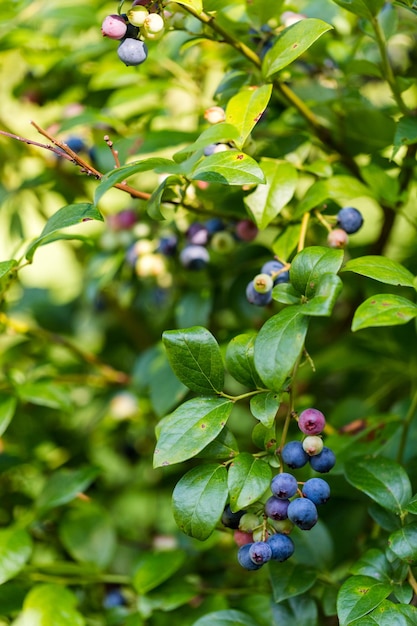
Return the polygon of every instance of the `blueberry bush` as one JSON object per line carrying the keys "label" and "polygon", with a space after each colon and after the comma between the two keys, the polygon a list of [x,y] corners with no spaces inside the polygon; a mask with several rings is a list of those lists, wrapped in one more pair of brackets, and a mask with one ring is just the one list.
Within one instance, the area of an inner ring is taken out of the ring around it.
{"label": "blueberry bush", "polygon": [[16,0],[3,3],[0,30],[0,204],[1,241],[0,274],[0,626],[373,626],[411,626],[417,623],[417,248],[416,169],[417,133],[417,7],[413,0],[178,0],[111,0]]}

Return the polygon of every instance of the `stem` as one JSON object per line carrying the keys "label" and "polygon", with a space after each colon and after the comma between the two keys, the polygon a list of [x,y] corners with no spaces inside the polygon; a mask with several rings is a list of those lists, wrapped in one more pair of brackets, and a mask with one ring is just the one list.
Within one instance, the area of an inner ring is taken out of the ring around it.
{"label": "stem", "polygon": [[232,401],[235,402],[239,401],[243,399],[269,391],[268,389],[260,389],[242,394],[237,396],[233,396],[226,393],[222,391],[221,392],[217,392],[219,396],[223,397]]}
{"label": "stem", "polygon": [[408,570],[408,574],[407,579],[409,583],[413,590],[415,596],[417,596],[417,582],[415,577],[411,569],[411,567],[409,567]]}
{"label": "stem", "polygon": [[308,224],[310,217],[310,213],[308,212],[303,215],[303,216],[301,224],[301,228],[299,240],[297,248],[297,252],[299,252],[303,250],[305,245],[305,241],[307,232]]}

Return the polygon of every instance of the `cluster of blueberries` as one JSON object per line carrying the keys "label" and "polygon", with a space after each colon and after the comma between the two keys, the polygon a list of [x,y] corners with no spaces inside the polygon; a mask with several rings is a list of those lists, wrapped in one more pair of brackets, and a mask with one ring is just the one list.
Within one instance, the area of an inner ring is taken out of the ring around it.
{"label": "cluster of blueberries", "polygon": [[[218,254],[227,254],[232,251],[238,241],[252,241],[256,236],[258,231],[254,223],[250,220],[243,219],[233,224],[226,224],[219,218],[211,218],[203,223],[197,222],[190,225],[185,234],[185,246],[179,251],[179,262],[185,268],[191,270],[203,270],[210,261],[209,249]],[[158,251],[166,256],[172,256],[177,253],[178,243],[178,237],[174,234],[160,238]]]}
{"label": "cluster of blueberries", "polygon": [[341,208],[336,217],[337,220],[336,227],[329,232],[328,241],[329,246],[336,248],[344,248],[348,243],[349,239],[348,235],[356,233],[363,225],[363,217],[360,211],[356,208],[348,206]]}
{"label": "cluster of blueberries", "polygon": [[254,279],[249,282],[246,289],[246,297],[249,303],[259,306],[267,306],[272,300],[272,288],[279,283],[288,282],[289,278],[288,264],[283,263],[277,259],[266,262],[261,268],[260,273],[255,276]]}
{"label": "cluster of blueberries", "polygon": [[104,36],[120,41],[117,52],[119,59],[127,66],[136,66],[142,64],[147,58],[148,52],[146,40],[156,40],[161,38],[165,30],[165,20],[158,12],[158,4],[152,0],[134,0],[130,8],[127,13],[119,14],[113,14],[106,16],[102,24],[101,31]]}
{"label": "cluster of blueberries", "polygon": [[[326,481],[318,477],[311,478],[304,482],[298,482],[295,476],[288,472],[283,471],[273,477],[271,484],[272,496],[265,501],[263,514],[264,522],[260,524],[258,516],[244,511],[232,512],[228,504],[225,509],[222,518],[223,526],[236,529],[235,539],[239,546],[238,561],[246,570],[256,570],[271,559],[280,562],[287,560],[294,552],[294,543],[288,535],[295,525],[302,530],[310,530],[318,521],[317,507],[327,502],[330,496],[330,487]],[[280,452],[282,463],[292,469],[298,469],[309,463],[312,469],[320,473],[328,473],[336,463],[335,455],[329,448],[324,446],[320,434],[324,429],[326,421],[323,413],[316,409],[310,408],[303,411],[298,417],[298,425],[305,438],[301,441],[292,441],[287,443]]]}

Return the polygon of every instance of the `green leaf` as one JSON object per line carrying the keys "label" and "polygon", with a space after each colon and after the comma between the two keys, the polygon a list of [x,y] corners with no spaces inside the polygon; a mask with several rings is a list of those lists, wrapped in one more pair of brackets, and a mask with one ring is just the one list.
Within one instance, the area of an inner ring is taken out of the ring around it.
{"label": "green leaf", "polygon": [[286,561],[281,563],[270,561],[269,568],[274,602],[279,603],[285,600],[302,594],[310,589],[315,583],[317,576],[316,572],[311,568],[307,567],[303,564],[297,564],[292,561]]}
{"label": "green leaf", "polygon": [[176,324],[178,328],[186,328],[194,325],[205,326],[209,325],[209,321],[213,306],[213,300],[212,295],[208,289],[190,290],[181,295],[179,300],[175,308],[175,314]]}
{"label": "green leaf", "polygon": [[374,609],[392,592],[392,588],[390,584],[382,582],[368,576],[352,576],[343,583],[338,593],[337,604],[338,615],[340,620],[340,626],[347,626],[359,618],[365,615]]}
{"label": "green leaf", "polygon": [[31,555],[32,551],[32,543],[30,535],[23,529],[15,527],[10,527],[6,529],[0,529],[0,585],[16,576],[20,572]]}
{"label": "green leaf", "polygon": [[258,185],[255,191],[245,197],[244,201],[246,206],[249,210],[258,228],[263,229],[275,218],[288,203],[294,195],[298,176],[295,167],[289,162],[284,162],[265,160],[259,164],[265,175],[266,181],[266,185]]}
{"label": "green leaf", "polygon": [[[30,244],[26,251],[25,256],[27,260],[32,261],[35,251],[39,246],[50,242],[50,237],[59,230],[73,226],[89,220],[103,221],[102,215],[94,205],[89,203],[80,203],[65,206],[60,209],[53,215],[49,218],[39,237]],[[57,240],[56,236],[53,240]]]}
{"label": "green leaf", "polygon": [[241,611],[231,609],[226,610],[221,610],[208,613],[193,623],[192,626],[258,626],[258,623],[254,621],[254,619]]}
{"label": "green leaf", "polygon": [[297,254],[291,263],[290,276],[291,283],[298,292],[310,299],[315,296],[323,274],[331,273],[336,274],[339,270],[343,262],[343,250],[339,250],[318,246],[309,246]]}
{"label": "green leaf", "polygon": [[225,425],[233,407],[233,402],[227,399],[215,397],[198,397],[181,404],[171,415],[161,420],[158,441],[154,454],[154,468],[178,463],[193,457],[215,439]]}
{"label": "green leaf", "polygon": [[202,0],[176,0],[177,4],[180,4],[189,7],[198,13],[201,13],[203,9],[203,5]]}
{"label": "green leaf", "polygon": [[324,273],[318,280],[316,290],[313,298],[302,304],[300,311],[302,314],[312,316],[330,316],[332,312],[337,299],[343,288],[343,284],[338,275],[330,273]]}
{"label": "green leaf", "polygon": [[391,602],[387,600],[383,600],[372,612],[361,618],[353,622],[353,626],[415,626],[417,618],[417,609],[412,606],[401,604]]}
{"label": "green leaf", "polygon": [[15,259],[0,262],[0,295],[7,290],[11,282],[16,275],[16,274],[13,270],[17,267],[18,263]]}
{"label": "green leaf", "polygon": [[344,175],[335,175],[328,179],[319,181],[315,183],[308,189],[293,215],[293,219],[301,217],[305,213],[324,204],[329,199],[333,200],[342,205],[347,201],[351,201],[360,197],[373,197],[373,192],[366,186],[357,179],[352,176]]}
{"label": "green leaf", "polygon": [[215,143],[226,143],[233,142],[235,143],[239,141],[240,135],[240,131],[231,123],[222,122],[209,127],[203,131],[196,141],[175,154],[174,156],[175,160],[179,159],[198,150],[202,150],[209,145]]}
{"label": "green leaf", "polygon": [[413,117],[409,116],[405,117],[400,118],[396,125],[394,140],[394,145],[392,158],[396,157],[395,156],[402,146],[415,144],[417,141],[417,120]]}
{"label": "green leaf", "polygon": [[94,204],[97,205],[102,197],[106,192],[117,184],[121,183],[126,179],[134,174],[166,167],[170,166],[174,163],[171,160],[163,158],[150,158],[140,161],[136,161],[112,170],[103,175],[95,190],[94,200]]}
{"label": "green leaf", "polygon": [[299,305],[294,305],[286,308],[272,317],[262,326],[255,340],[255,366],[265,385],[270,389],[280,391],[287,378],[291,373],[296,362],[303,348],[309,321],[308,317],[301,314]]}
{"label": "green leaf", "polygon": [[278,393],[274,392],[265,392],[253,396],[250,400],[250,409],[253,416],[261,422],[266,428],[270,428],[274,424],[276,415],[280,404],[280,397]]}
{"label": "green leaf", "polygon": [[406,507],[405,507],[407,511],[413,513],[413,514],[417,514],[417,494],[415,494],[408,503]]}
{"label": "green leaf", "polygon": [[254,359],[254,348],[256,335],[253,333],[246,333],[235,336],[230,342],[227,347],[225,358],[226,368],[235,379],[242,384],[251,389],[264,386],[255,368]]}
{"label": "green leaf", "polygon": [[414,275],[399,263],[386,257],[375,255],[369,255],[349,260],[344,266],[341,271],[351,271],[356,273],[373,279],[383,283],[398,286],[414,287]]}
{"label": "green leaf", "polygon": [[17,405],[17,398],[14,396],[0,396],[0,436],[2,436],[6,430],[10,423],[15,413]]}
{"label": "green leaf", "polygon": [[53,380],[41,380],[33,382],[26,382],[18,387],[18,393],[21,401],[54,409],[59,409],[63,411],[67,411],[71,409],[71,402],[68,389]]}
{"label": "green leaf", "polygon": [[160,209],[164,194],[166,191],[175,186],[182,183],[184,181],[178,176],[172,175],[166,177],[154,191],[151,196],[147,203],[147,212],[150,217],[155,220],[161,220],[161,221],[166,219]]}
{"label": "green leaf", "polygon": [[75,470],[71,470],[63,469],[58,471],[49,478],[37,500],[37,507],[42,510],[45,510],[57,507],[67,503],[74,499],[77,495],[84,492],[95,479],[99,473],[98,469],[91,467],[87,467]]}
{"label": "green leaf", "polygon": [[279,283],[273,287],[272,294],[273,299],[281,303],[286,304],[302,304],[302,298],[298,292],[294,288],[290,283]]}
{"label": "green leaf", "polygon": [[397,296],[393,294],[378,294],[367,299],[356,309],[352,322],[352,331],[354,332],[363,328],[385,326],[401,325],[406,323],[417,316],[417,305],[402,296]]}
{"label": "green leaf", "polygon": [[394,461],[387,458],[379,457],[367,458],[352,459],[346,464],[345,472],[348,482],[361,491],[365,493],[382,507],[398,515],[402,514],[412,495],[411,486],[408,476],[404,469]]}
{"label": "green leaf", "polygon": [[360,17],[363,17],[368,19],[377,14],[382,8],[384,4],[384,0],[334,0],[334,2],[343,8],[355,14]]}
{"label": "green leaf", "polygon": [[384,552],[375,548],[371,548],[357,561],[356,561],[349,571],[355,575],[362,575],[371,577],[381,581],[389,582],[391,578],[391,569],[390,564]]}
{"label": "green leaf", "polygon": [[272,48],[267,53],[264,58],[262,67],[264,76],[268,79],[272,78],[275,74],[290,64],[302,54],[318,39],[326,32],[333,28],[331,25],[319,19],[313,18],[308,18],[301,20],[285,29],[277,38]]}
{"label": "green leaf", "polygon": [[236,456],[230,465],[228,473],[228,486],[230,497],[230,504],[232,511],[237,511],[246,508],[261,498],[270,485],[271,479],[271,468],[265,461],[256,457],[248,453],[244,452]]}
{"label": "green leaf", "polygon": [[77,561],[96,565],[100,569],[104,569],[110,565],[116,549],[116,533],[110,517],[106,510],[94,503],[82,503],[81,506],[67,512],[59,525],[59,535],[63,545],[70,555]]}
{"label": "green leaf", "polygon": [[85,626],[85,621],[81,614],[76,610],[77,598],[73,593],[61,585],[55,584],[40,584],[32,588],[27,595],[24,601],[23,610],[19,615],[17,619],[13,622],[13,626]]}
{"label": "green leaf", "polygon": [[272,84],[259,86],[254,86],[246,87],[231,98],[228,103],[226,109],[226,122],[239,130],[240,137],[235,141],[237,147],[241,149],[256,124],[259,120],[268,105],[272,91]]}
{"label": "green leaf", "polygon": [[145,594],[157,587],[170,578],[181,568],[186,558],[186,553],[182,550],[168,550],[157,552],[158,551],[148,552],[141,557],[137,566],[134,572],[132,581],[134,589],[140,594]]}
{"label": "green leaf", "polygon": [[163,341],[171,367],[180,380],[193,391],[200,393],[218,393],[223,389],[224,381],[224,368],[219,346],[213,335],[205,327],[195,326],[185,329],[165,331],[162,336]]}
{"label": "green leaf", "polygon": [[234,435],[227,427],[224,427],[217,437],[204,448],[197,456],[199,458],[208,458],[214,460],[226,460],[235,457],[239,452],[238,444]]}
{"label": "green leaf", "polygon": [[262,170],[254,159],[243,153],[233,149],[214,154],[204,158],[199,162],[190,175],[191,180],[200,180],[215,183],[229,185],[247,185],[265,183],[265,177]]}
{"label": "green leaf", "polygon": [[417,523],[412,523],[396,531],[390,535],[388,542],[390,549],[398,558],[410,564],[415,562],[417,559]]}
{"label": "green leaf", "polygon": [[176,523],[184,533],[202,541],[208,538],[215,528],[221,517],[226,503],[228,493],[227,484],[227,470],[223,465],[211,464],[193,468],[182,477],[175,487],[172,498],[173,512]]}

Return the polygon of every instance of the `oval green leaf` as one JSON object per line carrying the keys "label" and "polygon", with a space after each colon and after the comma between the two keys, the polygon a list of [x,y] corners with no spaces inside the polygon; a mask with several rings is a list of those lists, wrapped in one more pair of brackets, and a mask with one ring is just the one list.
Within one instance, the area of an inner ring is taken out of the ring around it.
{"label": "oval green leaf", "polygon": [[181,462],[194,456],[214,440],[224,427],[231,412],[233,405],[232,401],[224,398],[212,397],[198,397],[190,400],[182,404],[170,415],[160,422],[160,426],[157,445],[154,454],[154,467],[161,467]]}
{"label": "oval green leaf", "polygon": [[56,472],[47,482],[37,501],[37,507],[42,510],[50,509],[67,503],[74,499],[77,495],[84,492],[97,476],[99,472],[98,469],[91,467],[87,467],[75,470],[61,470]]}
{"label": "oval green leaf", "polygon": [[342,585],[339,591],[337,601],[337,608],[340,621],[340,626],[347,626],[356,620],[362,617],[374,609],[392,592],[392,588],[390,584],[379,581],[371,577],[362,575],[349,577]]}
{"label": "oval green leaf", "polygon": [[226,109],[226,122],[239,130],[239,137],[235,142],[237,147],[241,149],[252,130],[261,117],[269,102],[272,91],[272,84],[259,86],[254,86],[246,87],[231,98],[228,103]]}
{"label": "oval green leaf", "polygon": [[10,423],[15,413],[17,405],[17,398],[14,396],[0,396],[0,436],[2,436],[6,430]]}
{"label": "oval green leaf", "polygon": [[343,250],[339,250],[318,246],[309,246],[297,254],[292,261],[290,271],[290,279],[293,286],[299,293],[305,296],[309,299],[315,296],[323,274],[337,274],[343,262]]}
{"label": "oval green leaf", "polygon": [[253,618],[245,613],[237,610],[230,609],[228,610],[220,610],[209,613],[200,618],[191,625],[193,626],[258,626],[257,622],[255,622]]}
{"label": "oval green leaf", "polygon": [[406,323],[417,316],[417,305],[404,297],[391,294],[377,294],[364,301],[356,310],[353,318],[351,327],[353,332],[364,328],[399,325]]}
{"label": "oval green leaf", "polygon": [[281,563],[270,561],[269,566],[274,602],[279,603],[285,600],[302,594],[310,589],[315,583],[318,574],[313,569],[302,564],[297,564],[291,561],[286,561]]}
{"label": "oval green leaf", "polygon": [[225,357],[226,366],[231,375],[240,383],[251,389],[264,386],[256,370],[254,362],[254,357],[255,333],[245,333],[236,336],[228,344]]}
{"label": "oval green leaf", "polygon": [[253,396],[250,401],[250,409],[253,416],[257,419],[267,428],[271,428],[274,423],[277,412],[280,405],[280,395],[276,392],[265,392]]}
{"label": "oval green leaf", "polygon": [[228,493],[227,484],[227,469],[222,465],[208,464],[203,466],[195,467],[184,475],[177,484],[173,492],[172,501],[174,518],[179,528],[186,534],[202,541],[208,538],[215,528],[221,517],[226,503]]}
{"label": "oval green leaf", "polygon": [[157,552],[148,552],[141,557],[133,575],[133,588],[140,594],[145,594],[158,586],[173,576],[178,571],[185,561],[186,555],[185,551],[181,550],[168,550]]}
{"label": "oval green leaf", "polygon": [[391,550],[400,559],[410,564],[415,562],[417,559],[417,523],[412,523],[396,531],[390,535],[388,543]]}
{"label": "oval green leaf", "polygon": [[211,155],[201,160],[193,171],[190,177],[193,180],[200,180],[215,183],[229,185],[250,185],[254,184],[265,183],[265,177],[262,170],[254,159],[243,153],[236,150],[227,150],[227,151]]}
{"label": "oval green leaf", "polygon": [[23,610],[19,615],[16,621],[13,622],[13,626],[84,626],[85,622],[83,616],[76,610],[77,600],[76,596],[70,591],[61,585],[55,584],[41,584],[32,588],[27,595],[24,601]]}
{"label": "oval green leaf", "polygon": [[352,459],[346,465],[345,472],[348,482],[358,489],[366,494],[382,507],[400,516],[405,509],[412,495],[411,484],[407,474],[403,468],[393,460],[381,457],[369,458]]}
{"label": "oval green leaf", "polygon": [[229,468],[228,475],[228,486],[230,497],[230,504],[232,511],[236,511],[246,508],[261,498],[270,485],[272,475],[270,466],[262,460],[248,453],[244,452],[235,457]]}
{"label": "oval green leaf", "polygon": [[413,274],[406,269],[403,265],[391,259],[376,255],[369,255],[350,260],[345,265],[341,271],[351,271],[378,281],[387,284],[399,286],[405,286],[414,288],[414,282],[415,278]]}
{"label": "oval green leaf", "polygon": [[224,368],[219,346],[213,335],[206,329],[200,325],[185,329],[166,331],[162,334],[163,343],[166,349],[169,362],[176,375],[188,388],[197,393],[218,393],[223,389],[224,379]]}
{"label": "oval green leaf", "polygon": [[0,530],[0,585],[15,577],[22,569],[32,553],[32,543],[30,535],[24,529],[13,527]]}

